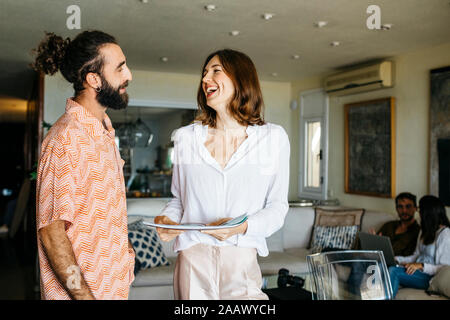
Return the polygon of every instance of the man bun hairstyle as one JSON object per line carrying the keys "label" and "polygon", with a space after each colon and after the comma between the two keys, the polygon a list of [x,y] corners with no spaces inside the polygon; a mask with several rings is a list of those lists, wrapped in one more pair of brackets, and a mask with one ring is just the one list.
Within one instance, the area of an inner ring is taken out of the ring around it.
{"label": "man bun hairstyle", "polygon": [[37,49],[33,50],[36,55],[35,62],[31,65],[36,71],[46,73],[44,74],[52,75],[59,71],[68,82],[72,83],[75,91],[75,95],[81,92],[84,88],[83,84],[87,74],[91,72],[95,73],[102,74],[103,64],[103,58],[100,53],[100,48],[105,45],[110,43],[117,44],[116,39],[112,36],[103,32],[94,30],[95,31],[85,31],[76,36],[72,41],[69,37],[65,39],[52,33],[46,32],[46,35],[39,45]]}
{"label": "man bun hairstyle", "polygon": [[44,40],[40,43],[38,48],[33,50],[33,52],[38,54],[32,66],[36,71],[41,71],[46,74],[51,75],[55,74],[61,67],[67,48],[70,42],[69,38],[64,39],[52,33],[45,32],[46,36]]}

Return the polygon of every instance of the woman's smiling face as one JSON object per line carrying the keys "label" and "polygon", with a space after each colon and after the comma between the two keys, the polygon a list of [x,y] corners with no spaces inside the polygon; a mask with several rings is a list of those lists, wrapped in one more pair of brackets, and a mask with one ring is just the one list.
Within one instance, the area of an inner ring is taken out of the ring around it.
{"label": "woman's smiling face", "polygon": [[214,56],[208,63],[205,68],[203,72],[202,85],[208,106],[212,108],[217,111],[222,108],[227,106],[234,96],[235,91],[233,81],[229,78],[224,69],[218,56]]}

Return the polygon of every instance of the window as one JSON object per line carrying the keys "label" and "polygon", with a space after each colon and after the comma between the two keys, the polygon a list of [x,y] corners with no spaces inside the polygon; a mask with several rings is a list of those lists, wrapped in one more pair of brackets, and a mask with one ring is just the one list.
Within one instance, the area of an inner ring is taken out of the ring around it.
{"label": "window", "polygon": [[320,186],[320,179],[321,175],[320,168],[321,144],[320,145],[321,128],[321,124],[320,120],[318,121],[310,121],[306,122],[306,151],[306,187],[319,188]]}
{"label": "window", "polygon": [[327,200],[327,178],[328,168],[327,164],[328,146],[328,98],[326,93],[321,89],[300,93],[300,144],[299,183],[299,197],[308,199],[323,200]]}

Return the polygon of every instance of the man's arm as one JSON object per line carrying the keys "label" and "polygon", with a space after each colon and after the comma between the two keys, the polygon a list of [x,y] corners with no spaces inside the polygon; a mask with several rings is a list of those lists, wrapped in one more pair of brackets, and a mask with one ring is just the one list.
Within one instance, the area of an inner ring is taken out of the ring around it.
{"label": "man's arm", "polygon": [[84,279],[77,264],[70,240],[68,238],[65,231],[65,221],[61,220],[57,220],[49,225],[40,229],[39,234],[43,247],[53,271],[61,284],[72,298],[76,300],[95,300],[95,298]]}

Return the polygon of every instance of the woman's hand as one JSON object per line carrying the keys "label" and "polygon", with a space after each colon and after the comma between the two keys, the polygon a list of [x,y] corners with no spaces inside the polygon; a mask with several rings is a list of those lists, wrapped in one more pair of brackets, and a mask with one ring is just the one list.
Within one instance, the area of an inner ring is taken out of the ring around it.
{"label": "woman's hand", "polygon": [[412,275],[417,270],[423,271],[423,267],[424,267],[423,263],[407,263],[409,264],[405,264],[406,272],[408,275]]}
{"label": "woman's hand", "polygon": [[[229,238],[234,235],[239,234],[244,234],[247,230],[248,224],[246,220],[245,222],[240,225],[235,227],[219,229],[211,230],[202,230],[201,232],[212,236],[221,241],[223,241]],[[232,219],[230,218],[224,218],[214,222],[207,225],[210,226],[215,226],[220,225]]]}
{"label": "woman's hand", "polygon": [[[161,228],[157,227],[156,230],[158,233],[161,240],[167,242],[172,240],[179,235],[184,232],[184,230],[180,230]],[[180,225],[179,224],[173,221],[166,216],[159,216],[155,217],[154,222],[157,224],[178,225]]]}

